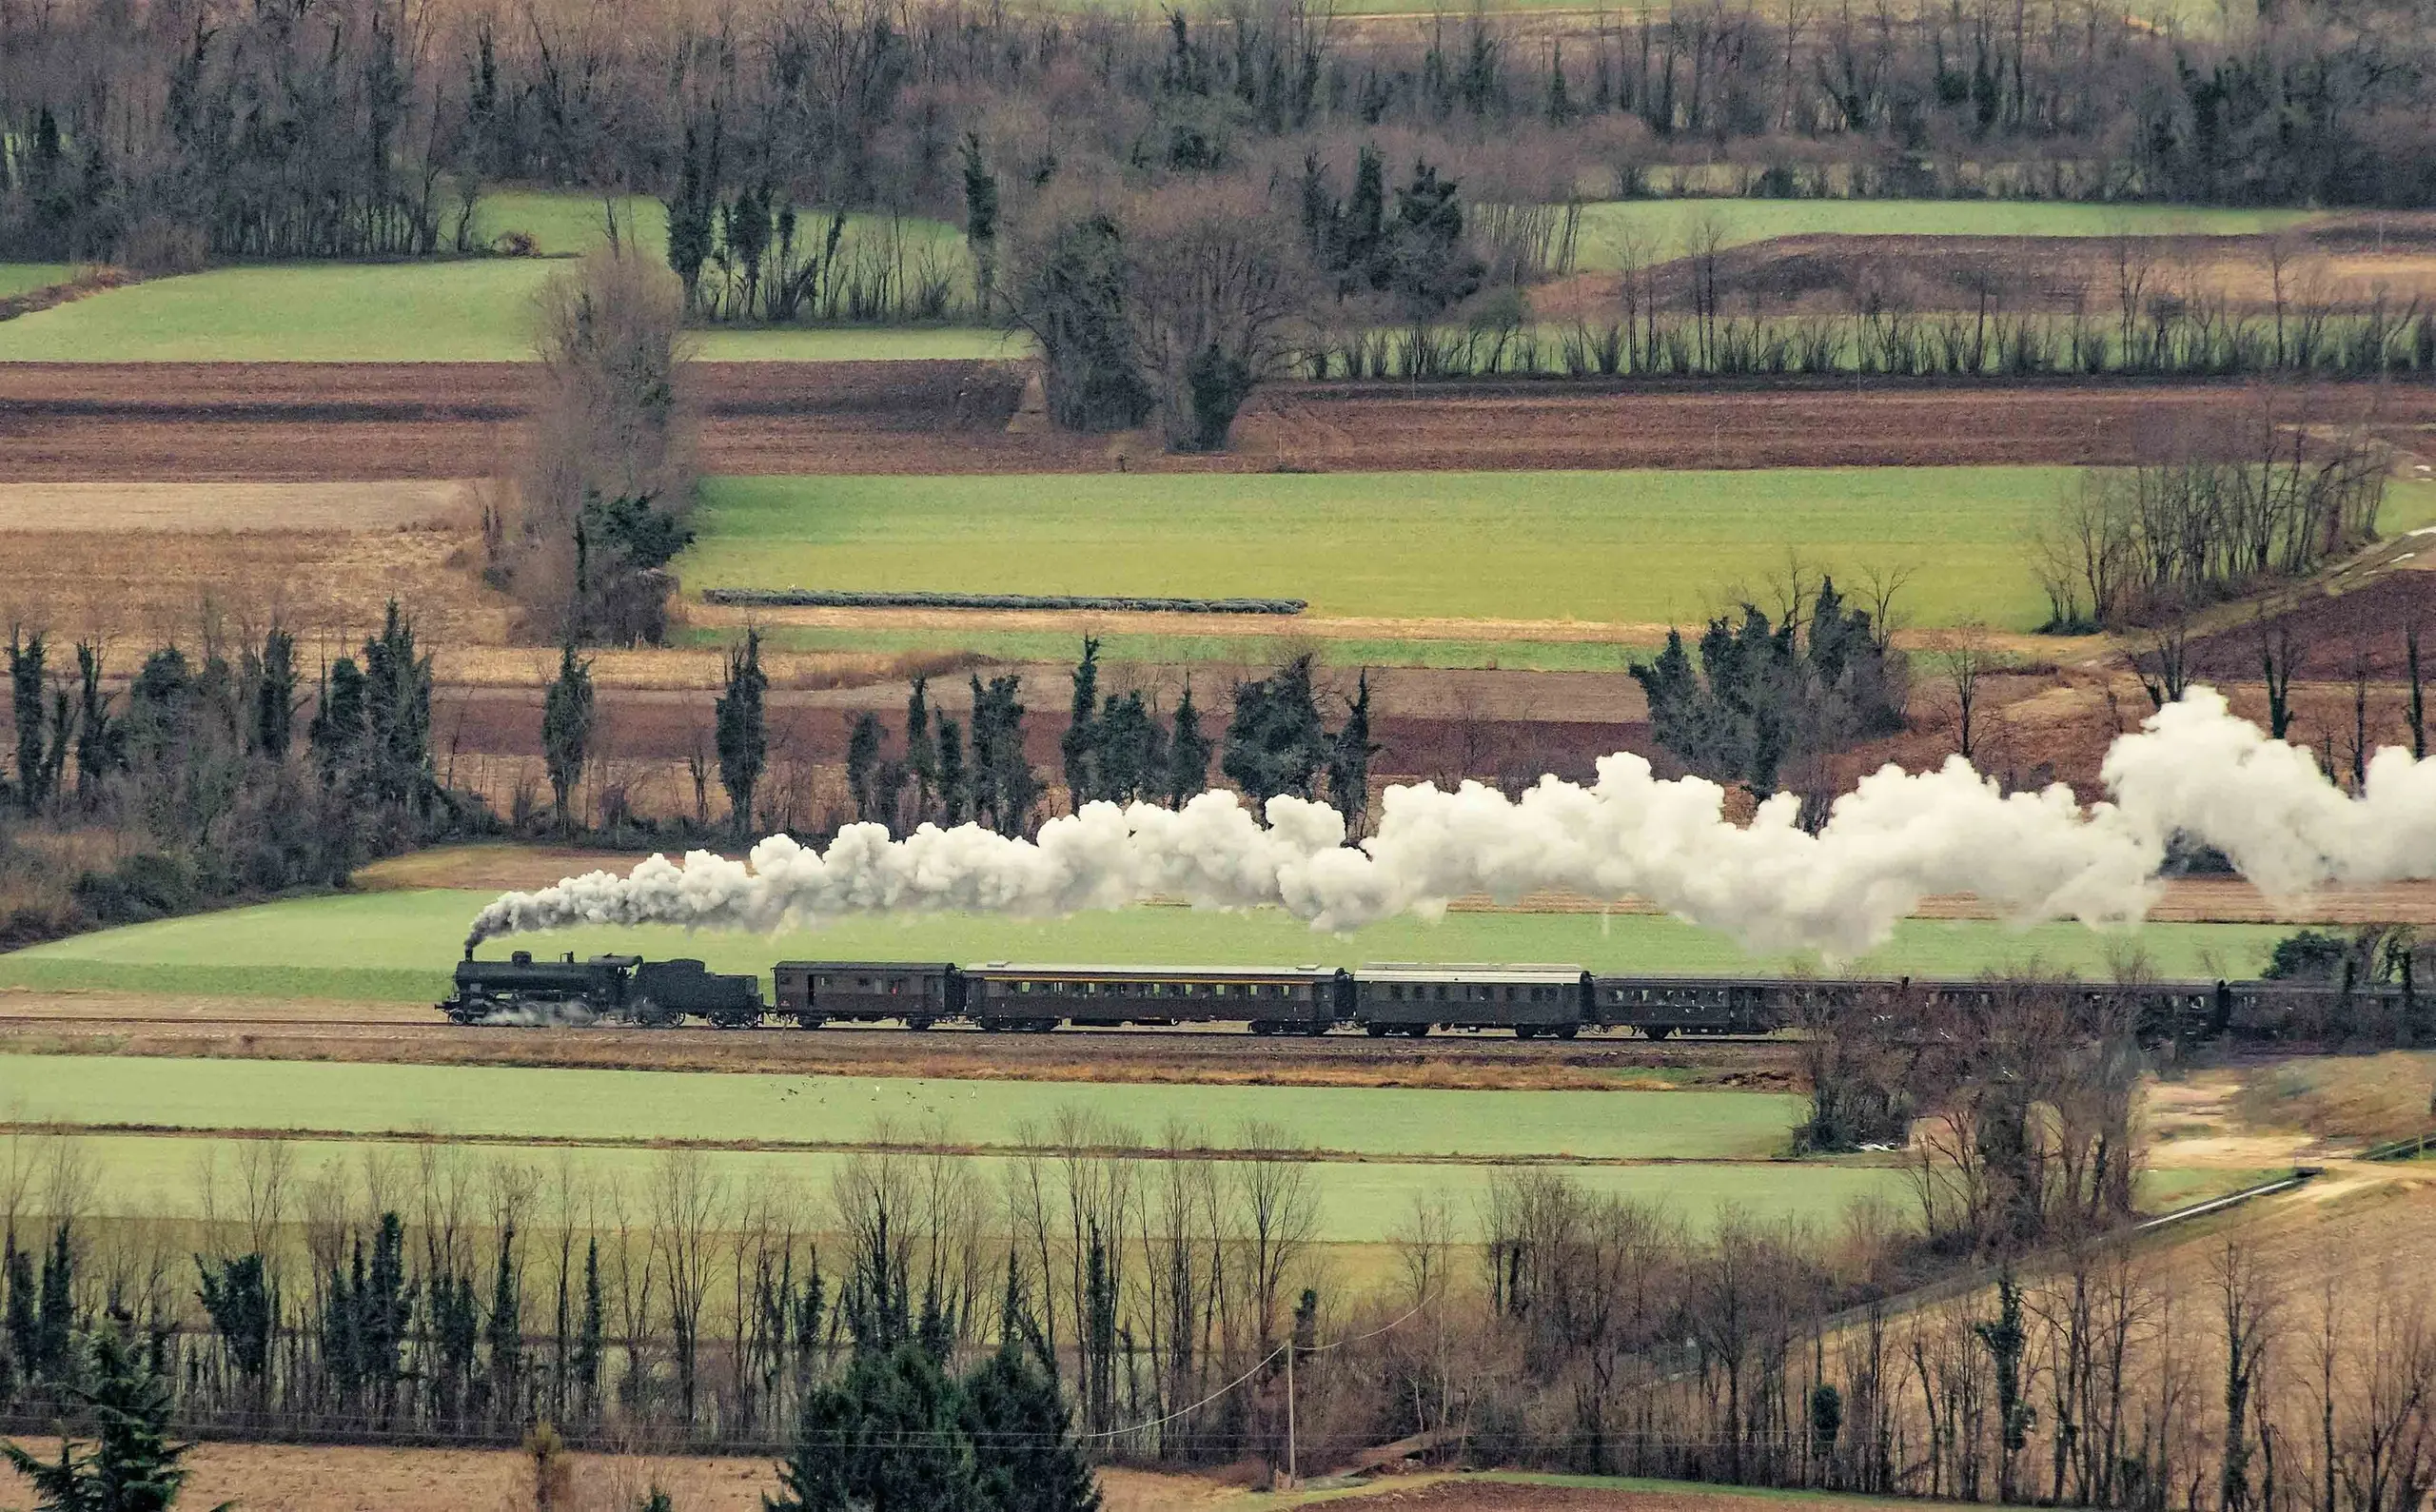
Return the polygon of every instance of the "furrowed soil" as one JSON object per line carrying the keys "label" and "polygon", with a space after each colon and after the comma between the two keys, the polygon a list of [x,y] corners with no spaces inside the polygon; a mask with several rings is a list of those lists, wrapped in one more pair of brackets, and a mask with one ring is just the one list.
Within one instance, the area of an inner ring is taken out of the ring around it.
{"label": "furrowed soil", "polygon": [[[2013,386],[1778,380],[1741,386],[1503,382],[1416,386],[1390,383],[1275,383],[1257,397],[1227,456],[1171,458],[1139,436],[1078,437],[1015,424],[1023,372],[1007,362],[703,363],[699,384],[701,464],[717,474],[1005,473],[1115,470],[1384,470],[2120,463],[2134,460],[2157,430],[2190,431],[2241,405],[2242,383],[2053,383]],[[448,478],[499,471],[511,458],[530,376],[517,364],[12,364],[0,367],[0,473],[22,481],[145,480],[284,481]],[[2436,386],[2402,385],[2384,391],[2380,415],[2396,426],[2436,422]]]}

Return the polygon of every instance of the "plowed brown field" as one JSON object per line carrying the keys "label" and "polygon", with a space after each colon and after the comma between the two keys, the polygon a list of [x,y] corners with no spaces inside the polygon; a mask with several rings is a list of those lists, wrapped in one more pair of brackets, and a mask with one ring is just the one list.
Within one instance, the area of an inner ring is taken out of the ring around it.
{"label": "plowed brown field", "polygon": [[[2120,463],[2138,456],[2145,436],[2187,433],[2239,403],[2236,384],[2132,383],[1953,386],[1786,381],[1739,387],[1520,382],[1415,386],[1386,383],[1280,383],[1264,392],[1243,422],[1236,450],[1219,458],[1170,458],[1132,438],[1078,437],[1011,424],[1022,396],[1021,370],[1002,363],[706,363],[700,380],[701,458],[709,471],[741,474],[1055,472],[1128,467],[1182,470],[1717,467]],[[22,481],[105,480],[292,481],[462,477],[497,470],[511,455],[528,375],[515,364],[19,364],[0,365],[0,472]],[[2394,425],[2436,424],[2436,385],[2407,384],[2381,390],[2381,414]]]}

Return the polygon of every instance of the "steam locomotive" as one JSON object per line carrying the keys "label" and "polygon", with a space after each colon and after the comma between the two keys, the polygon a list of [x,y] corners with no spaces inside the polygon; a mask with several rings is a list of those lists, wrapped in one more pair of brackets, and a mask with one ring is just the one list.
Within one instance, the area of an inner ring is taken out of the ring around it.
{"label": "steam locomotive", "polygon": [[[710,972],[700,960],[610,955],[539,961],[523,950],[502,962],[475,960],[470,951],[456,968],[454,992],[437,1007],[462,1025],[623,1024],[660,1028],[698,1019],[717,1028],[894,1023],[918,1031],[954,1022],[992,1031],[1047,1032],[1060,1028],[1244,1024],[1256,1035],[1320,1035],[1344,1027],[1381,1036],[1478,1030],[1570,1039],[1586,1031],[1632,1031],[1656,1041],[1673,1035],[1760,1035],[1795,1025],[1824,1004],[1899,992],[1933,1008],[1968,1009],[2001,989],[1986,981],[1600,976],[1577,965],[1374,964],[1353,971],[1313,965],[1254,968],[865,961],[779,961],[774,967],[775,1001],[765,1003],[758,975]],[[2148,1037],[2387,1037],[2421,1015],[2409,987],[2249,981],[2071,984],[2091,1007],[2129,1011]]]}

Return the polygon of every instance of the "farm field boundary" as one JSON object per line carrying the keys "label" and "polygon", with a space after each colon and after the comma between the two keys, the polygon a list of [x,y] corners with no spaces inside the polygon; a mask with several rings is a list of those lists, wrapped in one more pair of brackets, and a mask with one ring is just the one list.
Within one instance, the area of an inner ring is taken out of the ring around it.
{"label": "farm field boundary", "polygon": [[[1792,380],[1733,383],[1489,382],[1422,385],[1391,383],[1281,383],[1257,393],[1228,455],[1170,458],[1151,439],[1008,430],[1023,390],[1022,365],[999,362],[918,362],[706,363],[701,376],[701,461],[716,473],[983,473],[1315,470],[1319,471],[2122,464],[2135,460],[2148,436],[2197,429],[2243,403],[2241,382],[2054,381],[2022,385]],[[460,477],[507,454],[531,379],[519,364],[99,363],[0,363],[0,467],[17,481],[300,481]],[[2399,429],[2436,422],[2436,383],[2326,384],[2312,390],[2331,411],[2375,416]]]}

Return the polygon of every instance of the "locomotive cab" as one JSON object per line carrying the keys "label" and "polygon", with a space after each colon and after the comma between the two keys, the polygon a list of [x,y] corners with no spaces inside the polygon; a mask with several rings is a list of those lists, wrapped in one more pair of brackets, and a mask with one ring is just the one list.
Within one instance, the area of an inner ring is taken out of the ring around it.
{"label": "locomotive cab", "polygon": [[631,955],[600,955],[579,963],[570,951],[560,961],[536,962],[529,951],[518,950],[505,961],[482,961],[469,955],[455,966],[453,994],[437,1006],[456,1023],[585,1023],[624,1011],[631,979],[641,959]]}

